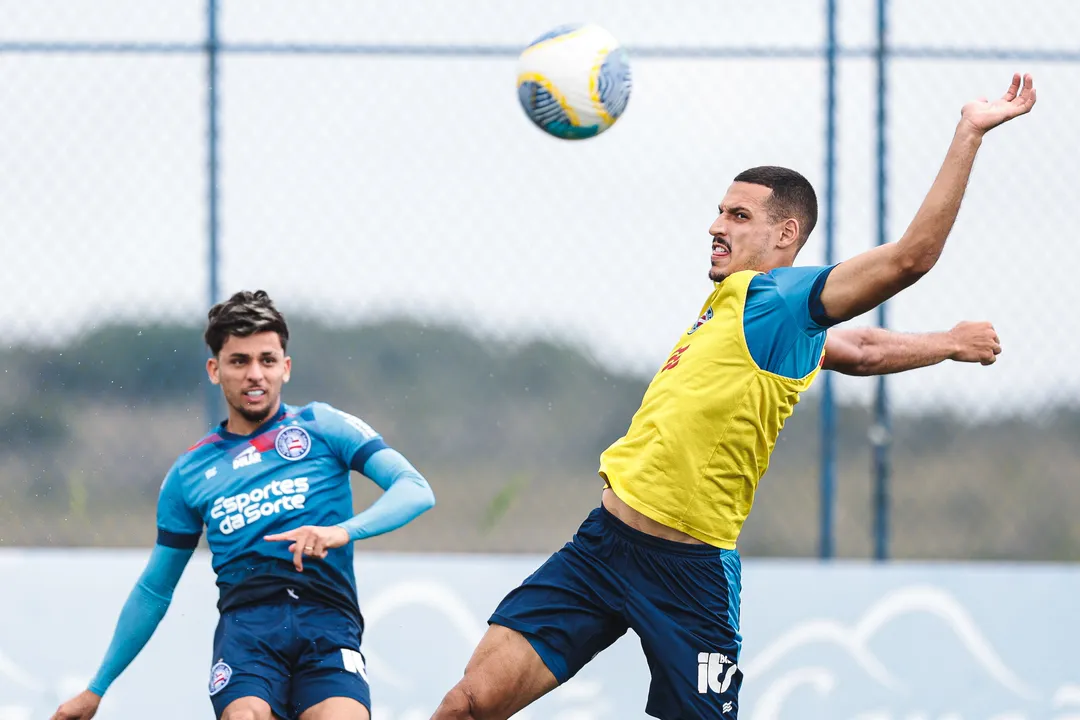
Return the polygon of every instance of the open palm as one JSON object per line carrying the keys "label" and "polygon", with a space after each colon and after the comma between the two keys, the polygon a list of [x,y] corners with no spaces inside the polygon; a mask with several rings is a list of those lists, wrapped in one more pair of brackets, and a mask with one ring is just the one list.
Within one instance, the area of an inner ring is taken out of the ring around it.
{"label": "open palm", "polygon": [[1021,75],[1017,73],[1013,77],[1011,84],[1005,94],[1001,98],[991,102],[984,98],[964,104],[961,117],[982,134],[1009,120],[1030,111],[1036,102],[1036,94],[1030,74],[1025,74],[1021,86]]}

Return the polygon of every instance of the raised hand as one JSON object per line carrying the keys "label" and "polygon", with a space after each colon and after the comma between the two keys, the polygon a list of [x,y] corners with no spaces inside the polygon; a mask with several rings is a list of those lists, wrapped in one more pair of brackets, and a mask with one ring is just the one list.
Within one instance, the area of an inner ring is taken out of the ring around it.
{"label": "raised hand", "polygon": [[1005,94],[999,99],[992,101],[982,98],[965,104],[961,112],[962,120],[980,135],[1005,122],[1030,111],[1036,102],[1036,94],[1031,75],[1025,74],[1021,86],[1021,75],[1017,73],[1013,77],[1011,84]]}

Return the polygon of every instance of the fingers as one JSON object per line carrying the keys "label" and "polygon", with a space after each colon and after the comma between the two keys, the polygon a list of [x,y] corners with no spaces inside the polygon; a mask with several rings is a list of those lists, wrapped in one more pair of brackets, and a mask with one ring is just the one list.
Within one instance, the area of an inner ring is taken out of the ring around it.
{"label": "fingers", "polygon": [[307,539],[298,539],[298,541],[291,546],[293,549],[293,563],[298,572],[303,572],[303,556],[305,553],[305,548],[304,543]]}
{"label": "fingers", "polygon": [[988,340],[989,346],[980,361],[985,366],[991,365],[995,363],[998,355],[1002,352],[999,335],[994,330],[992,326],[989,326],[990,334]]}
{"label": "fingers", "polygon": [[1035,102],[1036,96],[1032,76],[1029,74],[1024,74],[1023,79],[1023,85],[1021,89],[1019,82],[1020,75],[1015,73],[1012,85],[1004,97],[1006,100],[1018,110],[1018,114],[1022,114],[1030,110]]}
{"label": "fingers", "polygon": [[293,556],[293,563],[298,572],[303,572],[303,560],[304,556],[322,559],[327,557],[330,549],[329,540],[324,528],[312,526],[306,526],[282,533],[263,536],[265,541],[292,541],[286,551]]}
{"label": "fingers", "polygon": [[327,553],[325,545],[325,540],[320,536],[316,536],[311,544],[312,548],[310,555],[317,558],[322,559],[326,557]]}
{"label": "fingers", "polygon": [[308,542],[306,528],[300,528],[281,533],[265,535],[263,540],[272,542],[281,541],[292,541],[286,551],[293,555],[293,563],[297,570],[302,572],[302,557],[304,553],[304,546],[311,543]]}
{"label": "fingers", "polygon": [[[1009,87],[1003,96],[1003,99],[1008,102],[1014,101],[1021,87],[1021,75],[1018,73],[1014,73],[1011,83]],[[1025,79],[1029,78],[1031,76],[1025,76]]]}
{"label": "fingers", "polygon": [[1025,74],[1023,90],[1021,92],[1021,98],[1024,102],[1024,106],[1029,110],[1035,104],[1036,98],[1036,94],[1032,78],[1030,74]]}

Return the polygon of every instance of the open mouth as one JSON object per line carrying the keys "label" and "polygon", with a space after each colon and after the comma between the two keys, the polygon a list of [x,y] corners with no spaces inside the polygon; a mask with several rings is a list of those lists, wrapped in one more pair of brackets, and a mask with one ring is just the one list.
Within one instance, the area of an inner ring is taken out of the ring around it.
{"label": "open mouth", "polygon": [[714,239],[712,246],[711,258],[715,260],[727,257],[730,255],[730,247],[725,241]]}
{"label": "open mouth", "polygon": [[244,397],[247,401],[252,403],[260,401],[266,395],[266,391],[262,389],[250,389],[243,392]]}

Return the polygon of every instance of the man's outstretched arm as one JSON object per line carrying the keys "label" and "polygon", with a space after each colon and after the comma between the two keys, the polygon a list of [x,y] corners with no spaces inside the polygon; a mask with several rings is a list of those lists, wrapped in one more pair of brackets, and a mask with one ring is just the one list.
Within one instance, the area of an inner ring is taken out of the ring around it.
{"label": "man's outstretched arm", "polygon": [[960,208],[976,155],[985,134],[993,128],[1031,110],[1037,100],[1031,75],[1015,75],[1011,85],[1001,99],[989,103],[982,99],[965,104],[951,144],[938,174],[918,211],[900,240],[873,249],[838,264],[825,281],[820,297],[826,316],[837,322],[843,322],[871,310],[914,283],[933,268],[941,254]]}
{"label": "man's outstretched arm", "polygon": [[961,322],[949,331],[926,333],[903,333],[875,328],[833,328],[828,331],[823,368],[849,375],[863,376],[896,373],[928,366],[947,360],[992,365],[1001,351],[999,337],[990,322]]}
{"label": "man's outstretched arm", "polygon": [[95,715],[101,699],[109,687],[137,656],[149,640],[168,609],[175,588],[194,551],[193,549],[178,549],[158,544],[154,547],[146,567],[129,596],[119,616],[113,636],[100,667],[86,690],[60,706],[54,714],[51,720],[87,720]]}

